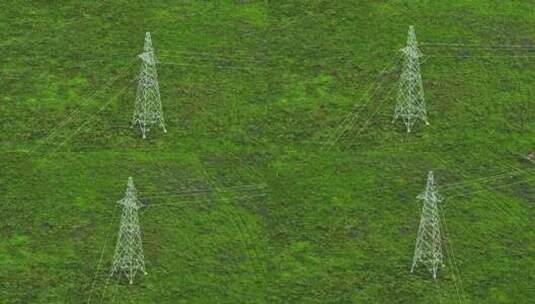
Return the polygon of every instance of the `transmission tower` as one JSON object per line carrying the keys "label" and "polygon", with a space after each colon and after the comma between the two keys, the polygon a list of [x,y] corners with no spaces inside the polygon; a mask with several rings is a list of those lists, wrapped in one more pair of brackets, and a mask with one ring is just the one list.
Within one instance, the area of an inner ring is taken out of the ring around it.
{"label": "transmission tower", "polygon": [[424,94],[420,69],[419,59],[422,55],[418,47],[414,26],[410,26],[409,29],[406,48],[401,49],[404,58],[403,63],[403,69],[400,77],[397,98],[397,103],[393,119],[393,122],[401,118],[406,126],[408,132],[410,132],[412,127],[416,120],[421,120],[428,125]]}
{"label": "transmission tower", "polygon": [[411,272],[412,273],[417,265],[420,264],[427,268],[432,274],[434,279],[436,279],[436,274],[439,266],[443,266],[443,259],[441,243],[441,237],[439,215],[438,205],[443,199],[438,193],[434,181],[433,171],[428,172],[427,186],[425,191],[417,197],[423,201],[423,205],[420,222]]}
{"label": "transmission tower", "polygon": [[133,279],[137,272],[140,271],[146,274],[144,260],[138,215],[138,211],[142,206],[137,198],[137,192],[132,177],[129,176],[125,197],[116,203],[123,205],[123,210],[119,232],[114,256],[110,276],[123,273],[132,285]]}
{"label": "transmission tower", "polygon": [[132,125],[139,125],[144,139],[146,138],[146,134],[150,129],[152,125],[157,124],[166,132],[158,82],[158,76],[156,66],[157,63],[152,45],[151,36],[149,32],[147,32],[145,38],[143,53],[138,56],[142,59],[142,63],[137,90]]}

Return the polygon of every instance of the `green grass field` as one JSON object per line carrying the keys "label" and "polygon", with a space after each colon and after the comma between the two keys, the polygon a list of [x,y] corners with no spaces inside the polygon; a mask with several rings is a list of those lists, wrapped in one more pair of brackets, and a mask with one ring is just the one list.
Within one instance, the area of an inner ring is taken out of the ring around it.
{"label": "green grass field", "polygon": [[[177,0],[173,1],[13,1],[0,2],[0,192],[0,303],[532,303],[535,298],[535,166],[525,156],[535,150],[535,2],[483,0],[395,1],[348,0],[226,1]],[[122,209],[115,202],[123,197],[128,176],[132,176],[147,207],[139,211],[148,276],[137,275],[134,284],[108,277]],[[415,197],[424,190],[428,170],[433,170],[441,194],[447,199],[442,206],[445,264],[436,281],[423,269],[410,273],[421,204]],[[400,69],[400,48],[404,47],[408,26],[414,24],[422,53],[422,70],[430,127],[419,123],[409,135],[400,122],[391,124]],[[144,142],[138,129],[130,128],[144,32],[150,31],[156,52],[162,100],[168,133],[154,127]]]}

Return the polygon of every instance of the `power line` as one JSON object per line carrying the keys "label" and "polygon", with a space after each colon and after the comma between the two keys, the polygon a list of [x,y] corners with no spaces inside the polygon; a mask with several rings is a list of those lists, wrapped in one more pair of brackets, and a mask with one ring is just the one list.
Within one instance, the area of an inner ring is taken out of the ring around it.
{"label": "power line", "polygon": [[[358,118],[364,107],[371,101],[378,91],[382,86],[385,80],[384,78],[379,78],[383,75],[391,71],[395,64],[395,61],[382,69],[378,76],[379,79],[376,79],[375,82],[369,85],[361,97],[358,103],[355,103],[354,109],[349,112],[342,121],[331,134],[327,140],[328,145],[329,143],[328,151],[337,143],[347,130],[351,128],[353,124]],[[365,99],[365,97],[369,99],[363,104],[359,102]],[[359,110],[357,113],[352,113],[357,109],[357,105]],[[374,89],[371,95],[368,94]]]}
{"label": "power line", "polygon": [[[54,127],[47,131],[45,137],[38,141],[36,145],[29,150],[34,151],[48,141],[52,137],[53,137],[57,131],[61,129],[67,125],[77,114],[81,112],[81,109],[79,109],[71,112],[64,120]],[[132,65],[134,61],[133,60],[127,64],[119,74],[114,78],[105,84],[101,89],[97,91],[89,97],[84,99],[84,100],[81,104],[83,105],[90,101],[94,101],[94,98],[107,87],[124,75]]]}
{"label": "power line", "polygon": [[113,212],[107,231],[104,241],[104,243],[101,249],[100,257],[97,263],[96,271],[91,284],[91,288],[89,294],[88,301],[87,299],[87,304],[90,304],[92,297],[93,292],[96,281],[102,262],[105,248],[110,236],[111,231],[111,227],[116,217],[116,213],[114,212]]}

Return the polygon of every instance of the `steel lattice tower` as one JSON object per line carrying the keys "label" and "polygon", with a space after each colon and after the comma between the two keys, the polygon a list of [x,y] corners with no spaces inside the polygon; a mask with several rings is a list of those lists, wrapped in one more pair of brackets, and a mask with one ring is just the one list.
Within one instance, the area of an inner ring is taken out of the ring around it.
{"label": "steel lattice tower", "polygon": [[119,273],[123,273],[132,285],[133,279],[137,272],[140,271],[146,274],[144,260],[138,214],[138,210],[142,207],[137,198],[137,192],[132,177],[129,176],[125,197],[116,203],[123,205],[123,210],[120,227],[112,266],[110,276]]}
{"label": "steel lattice tower", "polygon": [[137,124],[139,125],[144,139],[146,138],[146,134],[150,129],[152,125],[157,124],[166,132],[164,117],[162,107],[158,81],[158,76],[156,66],[157,63],[152,45],[151,36],[149,32],[147,32],[145,38],[143,53],[138,56],[142,59],[142,63],[137,90],[135,104],[135,108],[133,116],[133,126]]}
{"label": "steel lattice tower", "polygon": [[438,193],[435,186],[433,173],[431,170],[428,175],[426,191],[417,197],[423,201],[423,204],[419,228],[416,243],[413,263],[411,269],[411,274],[419,263],[424,266],[432,273],[434,279],[436,279],[436,274],[439,266],[443,266],[443,259],[441,243],[441,238],[439,214],[438,205],[443,199]]}
{"label": "steel lattice tower", "polygon": [[424,94],[420,69],[419,59],[422,55],[418,47],[414,26],[410,26],[409,29],[406,48],[401,49],[404,59],[402,73],[400,77],[397,98],[397,103],[393,119],[394,122],[401,117],[409,133],[416,120],[421,120],[428,125]]}

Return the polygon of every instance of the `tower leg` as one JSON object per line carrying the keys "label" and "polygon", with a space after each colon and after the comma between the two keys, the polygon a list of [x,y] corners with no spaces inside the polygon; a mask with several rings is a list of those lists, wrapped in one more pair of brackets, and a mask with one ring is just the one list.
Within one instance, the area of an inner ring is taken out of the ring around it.
{"label": "tower leg", "polygon": [[160,125],[162,128],[164,132],[164,133],[168,133],[167,132],[163,118],[162,119],[163,115],[160,119]]}

